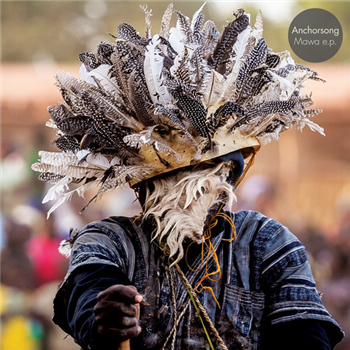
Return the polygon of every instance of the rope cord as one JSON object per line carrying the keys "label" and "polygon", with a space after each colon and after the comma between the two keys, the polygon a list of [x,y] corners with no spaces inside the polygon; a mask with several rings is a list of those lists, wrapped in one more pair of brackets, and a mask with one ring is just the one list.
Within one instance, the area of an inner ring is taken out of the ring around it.
{"label": "rope cord", "polygon": [[174,350],[175,343],[176,339],[176,330],[177,326],[176,322],[177,318],[177,307],[175,289],[174,284],[172,271],[170,267],[169,266],[169,271],[171,288],[173,300],[174,314],[174,325],[173,329],[174,329],[172,342],[171,345],[171,349]]}
{"label": "rope cord", "polygon": [[[228,221],[231,227],[232,231],[232,237],[228,239],[223,239],[221,240],[231,242],[237,238],[236,229],[234,223],[230,216],[222,212],[221,211],[226,202],[227,198],[226,198],[221,205],[217,213],[213,218],[212,222],[209,227],[204,233],[204,241],[201,248],[201,262],[199,267],[196,271],[189,265],[187,257],[188,255],[189,249],[194,242],[193,242],[187,247],[185,256],[185,260],[188,267],[191,271],[196,272],[200,271],[202,269],[204,261],[204,246],[207,246],[208,252],[206,259],[205,274],[199,281],[195,283],[195,289],[199,294],[204,290],[208,291],[211,294],[219,308],[222,309],[213,291],[212,287],[203,285],[203,282],[207,279],[213,282],[218,282],[221,278],[221,269],[215,249],[211,241],[211,231],[218,223],[217,217],[221,217]],[[208,272],[209,257],[212,257],[216,265],[216,270],[212,272]],[[215,278],[212,277],[218,274],[219,275]]]}
{"label": "rope cord", "polygon": [[211,349],[215,350],[214,349],[213,345],[201,315],[201,312],[207,322],[217,341],[224,350],[228,350],[228,349],[225,344],[211,320],[205,309],[198,298],[198,297],[195,291],[192,287],[182,271],[178,264],[175,264],[175,267],[179,274],[189,294],[196,311],[197,311],[199,317],[203,327],[203,329],[206,335]]}
{"label": "rope cord", "polygon": [[176,333],[176,329],[180,321],[184,315],[187,310],[189,305],[191,301],[192,300],[188,300],[188,301],[183,310],[180,314],[176,321],[176,326],[175,323],[167,338],[161,350],[165,350],[165,348],[169,340],[175,331],[175,335]]}

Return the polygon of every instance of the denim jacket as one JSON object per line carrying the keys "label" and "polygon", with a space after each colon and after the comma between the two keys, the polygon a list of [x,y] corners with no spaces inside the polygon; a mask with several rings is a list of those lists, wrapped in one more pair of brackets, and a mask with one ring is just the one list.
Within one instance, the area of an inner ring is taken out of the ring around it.
{"label": "denim jacket", "polygon": [[[229,349],[261,349],[261,345],[264,327],[300,319],[314,319],[327,323],[341,339],[342,335],[338,325],[323,306],[313,278],[305,248],[295,236],[283,225],[256,212],[246,211],[235,213],[226,213],[232,217],[238,238],[230,242],[233,233],[230,224],[221,218],[213,230],[211,239],[221,271],[221,278],[217,281],[218,274],[213,276],[212,280],[206,279],[204,284],[211,287],[219,303],[220,308],[209,292],[203,291],[197,295],[225,343]],[[131,342],[132,349],[161,349],[174,326],[174,304],[172,294],[172,280],[175,289],[177,317],[184,312],[176,328],[175,349],[209,349],[202,327],[185,287],[175,269],[169,267],[169,263],[158,245],[151,238],[152,228],[139,219],[120,217],[111,217],[104,220],[89,224],[78,235],[73,245],[69,270],[55,298],[55,312],[54,321],[70,334],[69,327],[63,311],[69,301],[70,284],[75,271],[86,268],[88,264],[94,265],[99,264],[113,267],[117,276],[128,279],[144,297],[145,302],[141,306],[140,323],[143,332]],[[179,265],[193,287],[208,271],[217,271],[217,264],[204,245],[202,254],[202,245],[192,244],[187,250],[187,262],[183,258]],[[75,337],[81,338],[80,343],[88,343],[85,338],[92,337],[92,325]]]}

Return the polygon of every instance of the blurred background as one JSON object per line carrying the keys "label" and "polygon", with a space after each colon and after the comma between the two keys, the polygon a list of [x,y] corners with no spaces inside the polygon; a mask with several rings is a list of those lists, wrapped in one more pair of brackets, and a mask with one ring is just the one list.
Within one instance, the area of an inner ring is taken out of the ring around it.
{"label": "blurred background", "polygon": [[[60,68],[78,77],[79,68],[78,53],[95,50],[100,41],[114,42],[108,33],[116,34],[117,24],[128,21],[142,34],[144,30],[144,17],[139,5],[147,4],[152,11],[152,33],[158,32],[162,15],[169,2],[160,1],[1,1],[1,215],[0,236],[1,258],[1,350],[42,350],[79,349],[77,345],[51,322],[52,302],[57,287],[64,276],[68,262],[57,250],[60,241],[68,236],[71,228],[81,229],[86,223],[111,215],[139,215],[140,209],[131,190],[126,187],[92,204],[80,215],[80,210],[93,195],[84,199],[76,197],[56,210],[48,221],[45,214],[50,208],[40,203],[47,188],[29,167],[37,160],[39,150],[56,151],[55,146],[50,146],[56,134],[44,124],[49,118],[47,107],[63,99],[54,85],[54,75]],[[204,9],[205,18],[214,20],[220,31],[235,9],[245,8],[254,22],[258,7],[262,10],[264,17],[264,35],[269,46],[275,51],[290,50],[288,39],[288,27],[295,16],[306,8],[323,8],[337,17],[343,27],[343,43],[337,54],[326,62],[315,64],[304,62],[292,53],[294,59],[316,71],[327,83],[308,81],[304,92],[313,92],[314,108],[323,108],[323,113],[314,118],[325,130],[326,138],[305,128],[302,133],[293,129],[282,135],[279,142],[274,141],[260,151],[253,166],[237,192],[238,202],[234,210],[249,209],[258,210],[288,226],[299,238],[308,250],[318,288],[322,292],[324,304],[350,337],[350,119],[348,115],[350,104],[350,3],[346,1],[296,1],[266,1],[208,1]],[[201,1],[173,1],[176,9],[190,16],[202,5]],[[350,338],[346,337],[336,350],[350,350]]]}

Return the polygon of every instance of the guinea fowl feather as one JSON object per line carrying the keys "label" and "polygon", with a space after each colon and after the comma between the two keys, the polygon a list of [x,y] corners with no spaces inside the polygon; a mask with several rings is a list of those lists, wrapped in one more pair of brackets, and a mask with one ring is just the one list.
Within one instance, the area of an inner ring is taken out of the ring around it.
{"label": "guinea fowl feather", "polygon": [[194,14],[192,18],[190,27],[192,34],[192,36],[194,43],[200,45],[201,43],[201,30],[204,20],[204,16],[202,12],[203,9],[206,3],[206,1]]}
{"label": "guinea fowl feather", "polygon": [[[312,102],[311,95],[301,96],[306,79],[322,81],[314,71],[294,62],[289,52],[272,53],[262,36],[263,24],[262,14],[258,10],[254,27],[249,26],[250,17],[241,9],[234,13],[235,19],[227,24],[221,35],[212,20],[204,22],[203,5],[194,13],[191,19],[173,8],[171,3],[163,14],[159,35],[151,36],[151,21],[152,11],[145,6],[141,6],[145,16],[145,37],[141,36],[131,24],[123,23],[117,27],[118,37],[113,44],[103,42],[98,45],[96,53],[88,52],[80,54],[80,80],[63,71],[57,72],[56,83],[65,102],[48,108],[51,119],[45,124],[56,132],[57,138],[53,142],[62,152],[41,152],[39,161],[32,166],[33,170],[41,172],[40,179],[53,184],[43,201],[59,200],[49,213],[76,193],[81,196],[89,187],[98,186],[97,193],[88,204],[103,194],[127,182],[134,184],[173,169],[199,163],[220,151],[220,141],[234,146],[237,133],[244,141],[254,139],[254,144],[265,143],[278,138],[279,134],[292,127],[301,129],[306,126],[324,135],[323,129],[308,119],[321,112],[318,108],[310,109]],[[146,162],[147,146],[155,155],[155,164]],[[176,28],[169,28],[173,11],[177,14]],[[162,171],[155,165],[164,166]],[[224,132],[226,139],[220,140]],[[69,189],[74,184],[77,188]]]}
{"label": "guinea fowl feather", "polygon": [[111,59],[110,58],[114,51],[114,46],[110,44],[103,41],[98,45],[97,50],[97,57],[98,61],[102,66],[102,64],[106,64],[110,66],[112,65]]}
{"label": "guinea fowl feather", "polygon": [[249,16],[245,15],[243,10],[238,10],[235,14],[236,19],[228,24],[224,29],[223,33],[219,39],[215,48],[212,54],[209,58],[208,61],[212,68],[223,74],[226,72],[226,63],[228,59],[233,46],[235,43],[239,34],[246,29],[249,23]]}
{"label": "guinea fowl feather", "polygon": [[131,104],[137,120],[144,126],[148,126],[154,124],[154,122],[149,114],[148,110],[150,106],[146,105],[150,103],[145,99],[145,96],[140,92],[139,85],[135,84],[134,72],[130,75],[128,83],[129,87],[129,94],[128,98]]}
{"label": "guinea fowl feather", "polygon": [[173,5],[171,2],[167,7],[166,11],[165,11],[161,21],[161,26],[159,34],[159,36],[164,37],[166,40],[168,37],[169,33],[169,29],[172,16],[173,12]]}
{"label": "guinea fowl feather", "polygon": [[189,17],[186,16],[179,11],[175,10],[174,12],[177,14],[178,18],[176,25],[176,28],[180,30],[182,33],[185,39],[185,43],[192,43],[193,41],[193,34],[191,29],[191,25]]}
{"label": "guinea fowl feather", "polygon": [[178,81],[188,86],[191,90],[195,87],[191,79],[191,74],[188,63],[190,56],[189,50],[186,46],[183,51],[182,55],[178,55],[174,61],[174,65],[171,67],[170,71],[173,77]]}
{"label": "guinea fowl feather", "polygon": [[203,57],[207,60],[210,55],[213,51],[215,47],[220,34],[217,29],[214,22],[211,20],[207,20],[204,24],[201,32],[203,37],[202,41],[203,41],[202,47],[203,53]]}
{"label": "guinea fowl feather", "polygon": [[254,96],[252,93],[259,82],[261,78],[262,74],[260,73],[255,74],[257,70],[265,64],[268,53],[268,47],[263,37],[257,43],[244,62],[240,68],[237,76],[236,83],[236,87],[235,98],[237,102],[244,103],[244,101]]}
{"label": "guinea fowl feather", "polygon": [[127,23],[123,23],[118,26],[117,31],[119,38],[124,40],[137,46],[145,46],[149,43],[149,39],[144,38],[139,35],[136,30],[131,24]]}
{"label": "guinea fowl feather", "polygon": [[220,99],[224,100],[228,100],[232,99],[235,95],[236,87],[236,80],[241,66],[244,61],[243,59],[247,44],[251,34],[251,28],[248,27],[237,36],[237,40],[233,46],[234,56],[234,62],[233,67],[229,75],[227,76],[226,83],[220,95]]}

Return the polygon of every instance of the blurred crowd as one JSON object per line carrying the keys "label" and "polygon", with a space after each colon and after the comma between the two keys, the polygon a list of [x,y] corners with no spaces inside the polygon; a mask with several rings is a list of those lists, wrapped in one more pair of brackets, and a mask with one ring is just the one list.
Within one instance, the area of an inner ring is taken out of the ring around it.
{"label": "blurred crowd", "polygon": [[[87,223],[111,215],[132,215],[139,214],[139,207],[131,190],[118,191],[101,202],[93,204],[80,215],[79,211],[87,201],[78,197],[58,208],[47,221],[46,216],[48,208],[39,203],[45,188],[37,185],[36,174],[31,174],[29,164],[34,156],[24,156],[22,151],[5,147],[1,157],[1,168],[3,174],[2,189],[2,212],[0,232],[1,258],[1,329],[0,348],[4,350],[67,350],[79,349],[73,340],[52,323],[52,302],[58,286],[64,277],[69,259],[59,254],[58,249],[60,242],[68,237],[71,228],[81,228]],[[235,210],[248,209],[257,210],[287,225],[298,237],[307,248],[317,284],[325,305],[344,330],[350,334],[350,198],[342,195],[336,205],[337,221],[322,230],[304,221],[290,222],[281,213],[276,202],[276,189],[272,183],[262,175],[255,175],[244,181],[238,193],[239,200]],[[337,346],[336,350],[350,350],[350,339],[348,335],[343,342]]]}

